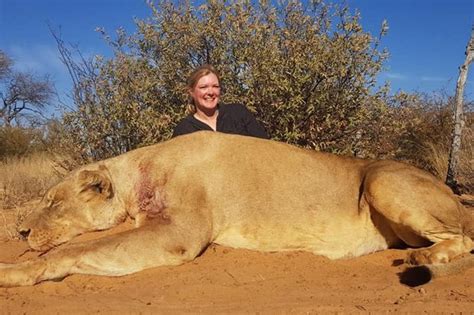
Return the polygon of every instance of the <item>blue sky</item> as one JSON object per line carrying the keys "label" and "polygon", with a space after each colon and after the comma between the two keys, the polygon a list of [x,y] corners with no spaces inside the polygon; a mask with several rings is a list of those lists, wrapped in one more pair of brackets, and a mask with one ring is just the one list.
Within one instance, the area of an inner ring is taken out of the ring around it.
{"label": "blue sky", "polygon": [[[380,80],[387,80],[391,82],[392,92],[400,90],[411,91],[435,92],[445,88],[449,92],[454,91],[459,73],[459,67],[464,61],[466,47],[470,37],[471,29],[474,24],[474,0],[348,0],[349,7],[360,10],[362,18],[361,22],[365,30],[376,35],[384,18],[388,21],[389,27],[388,35],[382,40],[382,46],[389,50],[390,57],[386,65],[386,69],[380,76]],[[469,99],[474,99],[474,66],[471,67],[466,88],[466,94]]]}
{"label": "blue sky", "polygon": [[[377,36],[382,20],[388,20],[390,30],[381,45],[389,50],[390,56],[385,69],[379,76],[379,82],[390,81],[392,93],[401,90],[408,91],[437,92],[443,89],[453,94],[460,67],[465,58],[464,54],[474,20],[474,0],[346,0],[352,10],[358,9],[361,13],[362,18],[361,22],[365,30]],[[82,52],[87,55],[101,54],[106,56],[110,51],[99,34],[95,31],[96,27],[104,27],[110,34],[120,26],[131,32],[135,31],[133,17],[143,18],[150,15],[150,11],[145,2],[141,0],[0,0],[0,48],[15,60],[17,70],[34,72],[38,74],[49,73],[55,81],[59,92],[68,90],[71,84],[65,68],[59,61],[55,43],[48,29],[48,22],[55,28],[61,26],[62,37],[68,42],[77,44]],[[472,65],[466,88],[466,94],[469,99],[474,99],[474,67]]]}

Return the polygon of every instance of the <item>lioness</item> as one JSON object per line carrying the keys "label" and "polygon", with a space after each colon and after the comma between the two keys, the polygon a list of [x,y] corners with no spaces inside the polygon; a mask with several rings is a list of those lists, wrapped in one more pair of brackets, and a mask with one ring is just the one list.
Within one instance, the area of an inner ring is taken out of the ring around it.
{"label": "lioness", "polygon": [[[360,256],[404,243],[420,249],[409,251],[407,261],[413,264],[431,264],[446,263],[458,255],[470,252],[473,247],[474,224],[471,216],[445,185],[426,172],[405,164],[392,161],[363,160],[310,151],[273,141],[208,132],[199,132],[129,152],[120,156],[81,167],[47,192],[38,209],[20,226],[20,232],[26,236],[32,249],[47,252],[39,258],[16,264],[3,264],[0,268],[0,286],[32,285],[45,280],[62,278],[75,273],[114,276],[125,275],[158,266],[182,264],[195,258],[211,243],[263,251],[305,250],[334,259]],[[58,246],[85,232],[108,229],[124,221],[128,216],[136,220],[136,228],[96,240]]]}

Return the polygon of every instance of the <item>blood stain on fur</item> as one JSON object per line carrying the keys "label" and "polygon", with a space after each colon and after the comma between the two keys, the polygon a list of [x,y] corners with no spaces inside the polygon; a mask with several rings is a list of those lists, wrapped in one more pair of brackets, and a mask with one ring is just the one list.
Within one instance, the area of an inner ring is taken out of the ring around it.
{"label": "blood stain on fur", "polygon": [[152,167],[151,163],[140,163],[139,168],[140,176],[135,188],[139,211],[146,213],[147,219],[158,220],[163,224],[167,224],[171,223],[171,219],[165,210],[167,209],[166,203],[164,186],[166,183],[166,178],[161,182],[157,184],[150,176]]}

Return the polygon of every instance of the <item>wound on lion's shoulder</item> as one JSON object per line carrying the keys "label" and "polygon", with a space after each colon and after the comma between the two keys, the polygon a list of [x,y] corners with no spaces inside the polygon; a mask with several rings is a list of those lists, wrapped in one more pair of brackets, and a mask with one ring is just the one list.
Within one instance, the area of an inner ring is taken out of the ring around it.
{"label": "wound on lion's shoulder", "polygon": [[167,182],[161,183],[157,183],[152,180],[150,173],[151,165],[148,163],[140,163],[139,168],[140,177],[134,189],[135,191],[139,213],[145,213],[148,220],[159,220],[163,224],[168,224],[172,221],[166,211],[166,205],[164,185]]}

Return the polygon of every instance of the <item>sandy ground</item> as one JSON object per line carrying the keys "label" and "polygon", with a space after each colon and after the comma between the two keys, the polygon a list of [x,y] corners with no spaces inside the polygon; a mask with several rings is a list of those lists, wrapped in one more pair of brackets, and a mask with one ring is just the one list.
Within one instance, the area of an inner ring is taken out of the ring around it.
{"label": "sandy ground", "polygon": [[[428,283],[416,286],[409,286],[401,283],[400,273],[406,268],[402,262],[407,251],[393,249],[354,259],[334,261],[305,252],[261,253],[215,246],[211,246],[204,254],[192,262],[178,267],[160,267],[119,278],[75,275],[58,282],[45,282],[31,287],[9,288],[0,288],[0,314],[56,314],[79,313],[132,314],[217,313],[251,313],[274,314],[382,312],[423,313],[474,313],[474,268],[460,275],[436,279]],[[9,239],[8,231],[12,226],[12,218],[16,215],[3,210],[0,221],[0,262],[13,262],[31,258],[35,253],[22,254],[28,248],[25,242]],[[83,236],[78,240],[102,236],[100,232],[87,236]],[[127,225],[117,229],[126,229]]]}

